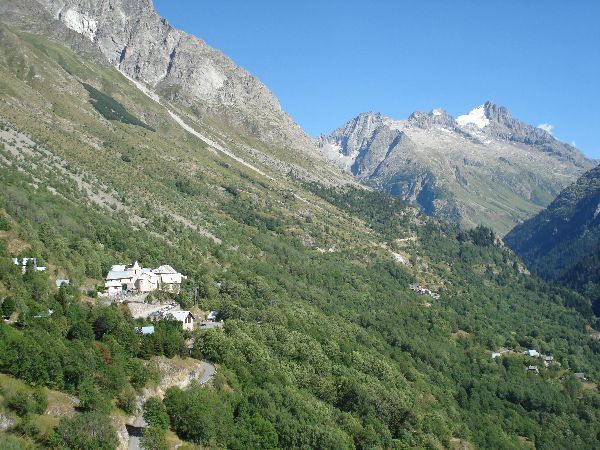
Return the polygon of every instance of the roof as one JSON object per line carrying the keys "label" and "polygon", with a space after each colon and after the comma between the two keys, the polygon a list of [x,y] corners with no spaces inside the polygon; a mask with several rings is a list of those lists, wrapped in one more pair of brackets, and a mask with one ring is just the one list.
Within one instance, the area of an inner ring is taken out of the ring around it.
{"label": "roof", "polygon": [[105,279],[110,280],[115,280],[126,279],[131,278],[135,276],[134,272],[130,270],[125,270],[127,271],[110,271]]}
{"label": "roof", "polygon": [[176,273],[174,274],[161,274],[161,278],[163,283],[181,283],[182,279],[181,274]]}
{"label": "roof", "polygon": [[66,279],[57,279],[55,282],[56,286],[59,287],[63,285],[68,285],[70,284],[70,280]]}
{"label": "roof", "polygon": [[210,311],[208,315],[207,316],[208,319],[212,319],[217,317],[218,315],[218,311]]}
{"label": "roof", "polygon": [[139,277],[139,279],[143,278],[147,279],[151,281],[153,280],[158,281],[159,277],[160,276],[156,274],[151,272],[143,272]]}
{"label": "roof", "polygon": [[155,327],[153,326],[145,326],[143,327],[139,327],[138,330],[140,333],[144,335],[153,334],[155,330]]}
{"label": "roof", "polygon": [[163,265],[153,270],[154,273],[161,274],[176,274],[177,272],[169,265]]}
{"label": "roof", "polygon": [[575,373],[575,375],[574,373],[575,377],[580,378],[585,378],[585,373]]}
{"label": "roof", "polygon": [[195,318],[193,314],[189,311],[174,311],[167,314],[167,317],[171,316],[176,320],[182,322],[190,315],[194,318]]}

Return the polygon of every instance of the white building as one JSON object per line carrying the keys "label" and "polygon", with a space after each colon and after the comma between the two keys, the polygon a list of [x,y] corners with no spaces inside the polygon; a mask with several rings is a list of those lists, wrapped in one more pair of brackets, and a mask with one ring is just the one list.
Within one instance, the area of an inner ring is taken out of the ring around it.
{"label": "white building", "polygon": [[57,279],[55,282],[56,287],[59,288],[63,285],[67,285],[67,287],[70,283],[70,280],[66,279]]}
{"label": "white building", "polygon": [[38,266],[37,263],[37,258],[25,257],[20,260],[17,258],[12,258],[13,264],[20,266],[21,266],[22,270],[22,273],[25,273],[27,269],[28,263],[31,262],[32,266],[35,271],[43,272],[47,270],[48,269],[44,266]]}
{"label": "white building", "polygon": [[188,279],[169,265],[162,265],[156,269],[142,268],[137,261],[131,266],[119,264],[112,266],[106,278],[105,287],[109,295],[115,295],[127,291],[137,291],[141,293],[147,293],[160,290],[177,293],[183,280]]}
{"label": "white building", "polygon": [[186,330],[192,331],[194,326],[195,316],[189,311],[174,311],[169,313],[164,317],[171,318],[178,321],[182,323],[183,329]]}

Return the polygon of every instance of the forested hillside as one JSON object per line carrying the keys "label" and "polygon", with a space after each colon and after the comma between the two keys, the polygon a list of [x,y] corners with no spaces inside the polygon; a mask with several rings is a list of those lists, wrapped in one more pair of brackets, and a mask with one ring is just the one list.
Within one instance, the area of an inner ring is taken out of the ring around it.
{"label": "forested hillside", "polygon": [[[217,374],[208,385],[166,389],[163,401],[153,400],[145,437],[150,448],[175,447],[174,441],[192,448],[504,448],[598,448],[600,413],[600,341],[591,336],[588,327],[599,327],[588,299],[572,290],[549,285],[527,272],[518,258],[484,226],[466,232],[423,215],[394,197],[350,186],[334,186],[330,167],[318,167],[320,160],[240,138],[238,133],[204,121],[193,108],[154,101],[115,69],[79,55],[44,37],[0,26],[0,298],[4,320],[0,325],[0,372],[2,424],[0,448],[115,448],[123,443],[119,423],[134,412],[138,396],[158,383],[152,363],[157,356],[208,361],[217,366]],[[222,329],[185,331],[170,320],[158,320],[155,334],[143,337],[134,329],[149,322],[133,319],[128,309],[120,304],[105,305],[97,296],[110,265],[136,261],[146,268],[168,263],[189,277],[180,294],[166,296],[188,308],[192,304],[190,293],[196,286],[202,311],[217,310],[224,322]],[[58,394],[68,394],[74,407],[60,418],[49,413]],[[48,272],[20,271],[13,258],[36,257]],[[523,352],[531,349],[553,358],[552,365]],[[70,286],[55,287],[56,278],[69,278]]]}
{"label": "forested hillside", "polygon": [[600,314],[600,165],[584,174],[579,180],[564,190],[547,208],[531,219],[516,227],[506,237],[505,242],[520,255],[531,270],[543,278],[572,288],[587,295],[594,302],[596,314]]}

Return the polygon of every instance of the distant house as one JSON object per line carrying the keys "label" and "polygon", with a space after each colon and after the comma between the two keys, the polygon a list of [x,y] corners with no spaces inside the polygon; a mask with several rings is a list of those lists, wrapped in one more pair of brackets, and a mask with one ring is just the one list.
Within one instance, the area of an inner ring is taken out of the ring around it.
{"label": "distant house", "polygon": [[144,293],[152,292],[159,289],[160,283],[160,277],[150,271],[142,273],[139,278],[135,282],[135,287],[139,292]]}
{"label": "distant house", "polygon": [[155,330],[155,327],[153,326],[146,326],[142,327],[138,327],[137,329],[137,332],[143,335],[149,335],[154,334]]}
{"label": "distant house", "polygon": [[111,280],[110,281],[106,281],[105,286],[106,291],[109,296],[113,296],[121,294],[123,291],[123,287],[119,280]]}
{"label": "distant house", "polygon": [[544,362],[545,367],[547,367],[553,364],[554,364],[554,359],[552,356],[548,355],[541,355],[542,358]]}
{"label": "distant house", "polygon": [[169,292],[178,293],[183,279],[184,281],[187,277],[176,271],[169,265],[163,265],[151,271],[159,277],[160,289]]}
{"label": "distant house", "polygon": [[40,313],[32,317],[37,319],[42,318],[48,318],[52,316],[54,312],[54,310],[48,309],[47,311],[43,312]]}
{"label": "distant house", "polygon": [[59,288],[64,285],[68,285],[70,284],[70,280],[66,279],[57,279],[55,282],[56,287]]}
{"label": "distant house", "polygon": [[193,330],[195,318],[193,314],[189,311],[174,311],[165,315],[166,318],[171,318],[177,321],[181,322],[184,330]]}
{"label": "distant house", "polygon": [[28,264],[31,263],[32,266],[35,271],[43,272],[47,270],[48,269],[44,266],[38,266],[37,263],[37,258],[25,257],[19,260],[19,258],[12,258],[13,264],[18,265],[16,266],[21,266],[22,272],[23,273],[25,273],[27,269]]}
{"label": "distant house", "polygon": [[540,355],[540,354],[537,350],[529,349],[531,350],[527,350],[526,354],[531,357],[539,357]]}
{"label": "distant house", "polygon": [[495,359],[501,356],[501,353],[497,352],[493,352],[492,355],[492,359]]}
{"label": "distant house", "polygon": [[539,369],[537,365],[529,365],[527,369],[530,372],[537,374],[539,374]]}
{"label": "distant house", "polygon": [[219,313],[218,311],[210,311],[206,318],[208,321],[212,321],[213,322],[217,321]]}
{"label": "distant house", "polygon": [[583,381],[587,381],[587,376],[586,378],[585,373],[575,373],[574,376],[579,379]]}

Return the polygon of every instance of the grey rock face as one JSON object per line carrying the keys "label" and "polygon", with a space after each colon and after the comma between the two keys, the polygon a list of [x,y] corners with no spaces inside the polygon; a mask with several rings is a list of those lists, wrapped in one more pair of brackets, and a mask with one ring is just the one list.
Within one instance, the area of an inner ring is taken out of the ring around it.
{"label": "grey rock face", "polygon": [[436,109],[428,113],[417,111],[404,120],[394,120],[377,113],[361,114],[327,136],[321,136],[318,141],[319,150],[342,169],[350,172],[362,182],[417,204],[426,212],[468,227],[481,223],[491,226],[502,234],[549,203],[560,190],[594,164],[576,149],[553,138],[551,134],[513,118],[505,108],[487,102],[466,115],[455,119],[444,110]]}
{"label": "grey rock face", "polygon": [[38,0],[45,10],[54,18],[78,33],[97,46],[110,63],[129,76],[150,86],[171,101],[195,108],[200,114],[218,118],[249,134],[269,144],[305,150],[314,148],[314,143],[282,109],[278,101],[264,85],[246,71],[236,65],[228,58],[199,39],[174,28],[164,19],[160,18],[154,9],[151,0]]}

